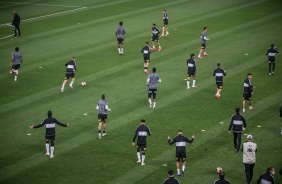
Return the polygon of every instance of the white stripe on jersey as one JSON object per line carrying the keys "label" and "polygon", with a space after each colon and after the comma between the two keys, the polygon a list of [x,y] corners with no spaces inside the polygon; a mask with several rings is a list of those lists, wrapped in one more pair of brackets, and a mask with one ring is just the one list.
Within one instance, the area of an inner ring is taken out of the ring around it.
{"label": "white stripe on jersey", "polygon": [[216,73],[215,76],[220,77],[218,76],[223,76],[223,73]]}
{"label": "white stripe on jersey", "polygon": [[190,67],[194,67],[194,64],[188,63],[189,68]]}
{"label": "white stripe on jersey", "polygon": [[67,68],[71,68],[74,69],[74,65],[67,65]]}
{"label": "white stripe on jersey", "polygon": [[249,87],[249,84],[245,83],[244,82],[244,87]]}
{"label": "white stripe on jersey", "polygon": [[150,52],[148,50],[144,50],[143,52],[144,54],[148,54]]}
{"label": "white stripe on jersey", "polygon": [[233,119],[233,124],[238,125],[242,125],[244,123],[242,121],[234,120]]}
{"label": "white stripe on jersey", "polygon": [[275,53],[268,53],[268,56],[275,56]]}
{"label": "white stripe on jersey", "polygon": [[181,146],[186,146],[186,142],[176,142],[176,147]]}
{"label": "white stripe on jersey", "polygon": [[46,128],[55,128],[55,123],[51,123],[53,124],[46,124]]}
{"label": "white stripe on jersey", "polygon": [[147,136],[147,132],[143,131],[139,131],[138,134],[138,136]]}

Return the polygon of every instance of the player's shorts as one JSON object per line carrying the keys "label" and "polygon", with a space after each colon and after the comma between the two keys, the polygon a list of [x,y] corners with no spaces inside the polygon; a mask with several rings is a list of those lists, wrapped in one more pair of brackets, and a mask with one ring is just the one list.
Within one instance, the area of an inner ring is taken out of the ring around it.
{"label": "player's shorts", "polygon": [[275,60],[269,60],[268,63],[275,63]]}
{"label": "player's shorts", "polygon": [[65,75],[65,80],[69,79],[71,76],[71,78],[75,78],[75,74],[72,72],[73,73],[68,73],[68,71]]}
{"label": "player's shorts", "polygon": [[243,93],[243,100],[251,100],[252,98],[252,94],[248,93]]}
{"label": "player's shorts", "polygon": [[107,120],[107,114],[98,114],[98,122],[104,122],[104,124]]}
{"label": "player's shorts", "polygon": [[176,161],[179,162],[180,162],[180,159],[182,162],[186,161],[186,153],[176,153]]}
{"label": "player's shorts", "polygon": [[141,151],[146,151],[146,144],[143,144],[137,143],[137,150],[139,151],[141,148]]}
{"label": "player's shorts", "polygon": [[188,77],[192,77],[191,76],[195,77],[196,76],[196,72],[194,72],[188,71],[187,74]]}
{"label": "player's shorts", "polygon": [[144,55],[144,62],[150,61],[150,55]]}
{"label": "player's shorts", "polygon": [[46,143],[49,143],[49,140],[51,142],[51,146],[54,146],[55,138],[55,136],[53,136],[45,135],[45,139]]}
{"label": "player's shorts", "polygon": [[157,89],[150,89],[149,87],[148,94],[148,98],[152,98],[151,97],[153,94],[153,99],[156,99]]}
{"label": "player's shorts", "polygon": [[223,87],[223,82],[216,82],[217,87],[218,89],[222,89],[223,88],[222,85]]}
{"label": "player's shorts", "polygon": [[205,44],[201,44],[201,48],[204,49],[206,48],[206,44],[204,43]]}
{"label": "player's shorts", "polygon": [[119,44],[123,44],[124,43],[124,39],[122,38],[117,38],[118,45]]}
{"label": "player's shorts", "polygon": [[163,19],[164,26],[167,26],[168,24],[168,19]]}
{"label": "player's shorts", "polygon": [[17,65],[12,65],[12,69],[17,70],[20,68],[20,64],[15,64]]}
{"label": "player's shorts", "polygon": [[159,40],[158,35],[153,35],[151,39],[151,41],[154,41],[159,42]]}

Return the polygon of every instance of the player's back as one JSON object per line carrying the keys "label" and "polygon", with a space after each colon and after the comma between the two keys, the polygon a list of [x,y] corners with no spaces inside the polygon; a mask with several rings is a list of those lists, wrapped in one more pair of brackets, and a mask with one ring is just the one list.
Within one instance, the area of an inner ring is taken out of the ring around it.
{"label": "player's back", "polygon": [[125,27],[124,29],[122,26],[119,26],[116,31],[118,39],[119,38],[124,38],[124,34],[126,33]]}
{"label": "player's back", "polygon": [[187,60],[188,71],[195,71],[196,63],[195,59],[191,58]]}
{"label": "player's back", "polygon": [[159,75],[156,73],[151,73],[151,75],[150,73],[148,77],[149,81],[149,88],[152,89],[157,89],[158,83],[160,79]]}
{"label": "player's back", "polygon": [[72,60],[70,61],[69,61],[64,65],[67,67],[66,72],[74,72],[76,69],[76,62]]}
{"label": "player's back", "polygon": [[13,52],[13,56],[14,60],[13,58],[13,62],[14,66],[16,64],[21,64],[22,56],[20,52],[15,52],[17,51]]}
{"label": "player's back", "polygon": [[151,134],[149,127],[145,125],[139,125],[141,126],[137,127],[138,137],[138,143],[142,143],[144,144],[146,143],[146,139],[148,135],[152,135]]}
{"label": "player's back", "polygon": [[106,105],[107,107],[108,103],[106,100],[100,100],[98,103],[98,108],[99,106],[98,113],[99,114],[107,114]]}
{"label": "player's back", "polygon": [[226,76],[226,73],[224,69],[222,68],[216,68],[214,71],[214,76],[216,77],[216,81],[222,82],[221,81],[223,80],[223,76]]}

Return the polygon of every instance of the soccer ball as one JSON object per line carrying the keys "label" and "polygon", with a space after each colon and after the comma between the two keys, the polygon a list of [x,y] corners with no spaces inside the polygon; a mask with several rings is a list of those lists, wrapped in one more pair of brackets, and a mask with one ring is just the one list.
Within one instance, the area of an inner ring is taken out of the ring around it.
{"label": "soccer ball", "polygon": [[86,86],[86,82],[82,82],[81,84],[82,86]]}
{"label": "soccer ball", "polygon": [[222,168],[221,167],[217,167],[216,170],[217,173],[221,173],[222,172]]}

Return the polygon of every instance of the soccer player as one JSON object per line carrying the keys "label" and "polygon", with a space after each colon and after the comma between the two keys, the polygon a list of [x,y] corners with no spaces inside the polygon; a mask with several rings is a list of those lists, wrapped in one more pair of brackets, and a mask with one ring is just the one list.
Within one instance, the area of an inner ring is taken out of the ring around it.
{"label": "soccer player", "polygon": [[[135,145],[135,141],[138,135],[137,144],[137,156],[138,160],[137,163],[141,163],[142,166],[146,165],[145,164],[144,160],[145,161],[146,143],[146,139],[149,134],[150,137],[151,133],[149,127],[145,125],[145,121],[143,118],[140,123],[140,126],[138,126],[135,132],[132,143],[133,147]],[[142,153],[142,161],[140,157],[140,155],[140,149]]]}
{"label": "soccer player", "polygon": [[230,125],[228,131],[229,134],[233,126],[234,143],[234,149],[236,150],[236,154],[239,154],[239,150],[241,145],[241,141],[243,129],[244,131],[246,127],[246,121],[243,115],[240,114],[240,108],[238,107],[235,109],[236,113],[237,114],[233,114],[231,118]]}
{"label": "soccer player", "polygon": [[23,61],[22,59],[22,55],[19,51],[19,47],[16,47],[14,52],[12,54],[12,58],[10,64],[12,67],[12,68],[9,72],[12,76],[12,74],[16,75],[14,77],[14,81],[17,81],[17,76],[18,78],[19,71],[18,71]]}
{"label": "soccer player", "polygon": [[204,26],[203,31],[201,34],[201,38],[200,36],[201,40],[201,47],[198,57],[200,59],[202,59],[201,55],[204,50],[204,56],[208,56],[208,54],[206,52],[206,41],[210,39],[208,38],[207,33],[207,27],[205,27]]}
{"label": "soccer player", "polygon": [[191,140],[184,136],[183,137],[183,133],[180,129],[178,132],[178,134],[172,141],[168,135],[168,143],[171,145],[175,143],[176,143],[176,160],[177,176],[181,176],[180,171],[180,165],[179,163],[181,159],[182,161],[182,174],[184,177],[184,173],[186,164],[186,142],[187,142],[191,144],[194,140],[195,137],[193,133],[192,138]]}
{"label": "soccer player", "polygon": [[271,166],[267,168],[266,173],[262,174],[257,181],[257,184],[275,184],[274,173],[275,175],[275,168]]}
{"label": "soccer player", "polygon": [[[148,90],[148,99],[150,106],[149,104],[149,108],[155,108],[156,106],[156,101],[157,87],[159,82],[161,82],[161,78],[160,77],[156,72],[156,68],[153,68],[152,71],[153,72],[148,75],[146,86],[147,85],[149,89]],[[151,98],[153,94],[153,104],[152,106],[152,102]]]}
{"label": "soccer player", "polygon": [[222,67],[221,69],[221,64],[219,63],[218,62],[217,67],[215,70],[214,69],[213,76],[215,76],[217,88],[217,92],[215,96],[218,100],[220,97],[220,93],[222,89],[223,83],[223,76],[226,76],[226,72]]}
{"label": "soccer player", "polygon": [[161,51],[161,47],[159,41],[159,36],[158,36],[160,32],[161,31],[157,28],[155,22],[152,26],[152,35],[151,33],[152,39],[151,37],[152,46],[151,50],[155,50],[154,40],[155,41],[156,41],[158,45],[158,49],[159,53]]}
{"label": "soccer player", "polygon": [[195,86],[196,80],[196,60],[194,58],[195,54],[192,53],[190,56],[190,59],[187,60],[188,71],[187,74],[187,89],[190,89],[190,77],[193,76],[193,82],[192,87],[195,88],[197,87]]}
{"label": "soccer player", "polygon": [[123,22],[121,21],[120,20],[119,25],[116,30],[116,34],[115,32],[117,38],[118,48],[118,50],[119,54],[123,55],[124,47],[124,34],[126,34],[126,30],[123,26]]}
{"label": "soccer player", "polygon": [[220,172],[219,175],[219,179],[214,181],[214,184],[230,184],[230,181],[229,180],[225,180],[225,173],[224,172]]}
{"label": "soccer player", "polygon": [[[274,75],[275,63],[275,54],[278,53],[279,53],[279,51],[275,46],[274,44],[271,44],[271,48],[268,49],[266,53],[267,57],[268,55],[269,70],[269,75]],[[272,64],[272,68],[271,70],[271,66]]]}
{"label": "soccer player", "polygon": [[167,177],[164,181],[164,184],[180,184],[179,180],[176,178],[174,178],[174,174],[172,170],[169,170],[168,173],[168,179]]}
{"label": "soccer player", "polygon": [[73,84],[75,80],[76,76],[75,78],[75,73],[74,73],[76,70],[76,57],[73,57],[71,61],[69,61],[64,65],[67,67],[66,71],[65,78],[62,85],[61,92],[64,92],[64,88],[67,82],[70,77],[72,78],[72,80],[69,86],[72,90],[73,88]]}
{"label": "soccer player", "polygon": [[14,38],[17,38],[17,31],[18,33],[18,37],[22,36],[21,35],[20,26],[20,18],[19,14],[15,11],[14,10],[14,15],[13,17],[12,24],[14,27]]}
{"label": "soccer player", "polygon": [[107,115],[107,111],[111,111],[108,106],[108,102],[106,100],[105,94],[102,94],[102,100],[99,101],[96,107],[96,108],[98,111],[98,138],[101,139],[101,133],[102,121],[103,123],[103,131],[102,136],[106,136],[106,129]]}
{"label": "soccer player", "polygon": [[253,143],[252,140],[252,135],[247,135],[247,142],[243,143],[242,149],[241,149],[243,152],[243,161],[245,173],[247,181],[248,184],[251,184],[253,175],[253,171],[256,161],[256,157],[257,147],[256,143]]}
{"label": "soccer player", "polygon": [[141,53],[143,53],[144,63],[144,73],[148,74],[148,70],[147,70],[150,63],[150,58],[151,50],[150,52],[149,42],[146,42],[144,47],[142,48]]}
{"label": "soccer player", "polygon": [[[46,127],[46,132],[45,136],[46,144],[46,156],[50,156],[50,158],[53,158],[54,156],[54,151],[55,133],[55,125],[57,124],[63,127],[69,127],[69,124],[64,124],[59,121],[55,118],[52,117],[52,112],[50,111],[49,110],[47,114],[48,116],[48,117],[44,119],[41,123],[35,126],[33,125],[30,126],[31,129],[39,128],[45,125]],[[51,147],[49,150],[49,141],[51,143]],[[50,153],[51,150],[51,155]]]}
{"label": "soccer player", "polygon": [[162,29],[162,33],[161,37],[163,37],[165,32],[166,32],[166,35],[164,36],[168,36],[169,33],[167,29],[168,21],[168,16],[165,9],[164,11],[163,9],[163,24],[164,24]]}
{"label": "soccer player", "polygon": [[255,88],[255,86],[253,86],[251,82],[252,76],[252,75],[253,74],[249,73],[248,72],[247,77],[244,81],[244,85],[243,100],[243,114],[245,111],[245,101],[248,100],[249,102],[249,110],[253,110],[252,102],[253,88]]}

